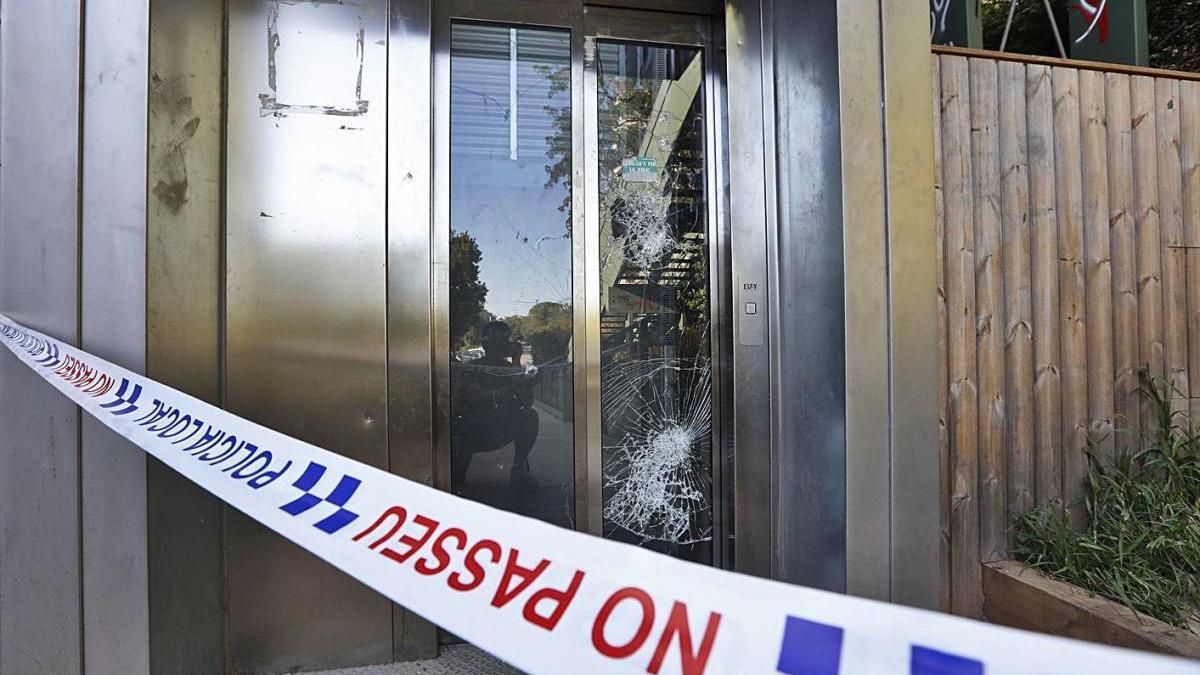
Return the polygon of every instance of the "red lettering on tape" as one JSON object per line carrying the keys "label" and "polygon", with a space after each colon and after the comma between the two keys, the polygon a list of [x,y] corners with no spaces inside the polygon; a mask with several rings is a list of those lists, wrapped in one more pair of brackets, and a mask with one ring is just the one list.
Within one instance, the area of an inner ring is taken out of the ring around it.
{"label": "red lettering on tape", "polygon": [[404,562],[422,548],[429,539],[440,523],[423,515],[416,515],[412,521],[416,524],[426,528],[423,534],[418,538],[414,538],[408,535],[401,536],[397,542],[408,547],[407,551],[401,552],[386,546],[380,553],[398,563]]}
{"label": "red lettering on tape", "polygon": [[692,638],[688,621],[686,604],[676,601],[674,603],[665,628],[647,670],[650,674],[659,673],[669,647],[675,635],[679,635],[679,646],[683,675],[701,675],[704,671],[716,637],[721,618],[719,613],[710,613],[702,640],[697,651],[692,651]]}
{"label": "red lettering on tape", "polygon": [[[592,643],[596,650],[607,657],[618,659],[628,657],[637,651],[647,639],[653,624],[655,613],[653,601],[644,590],[633,587],[625,587],[615,592],[607,599],[597,615],[592,627]],[[619,604],[626,599],[632,599],[641,606],[642,618],[637,630],[631,639],[625,645],[615,645],[607,641],[604,630],[612,613]]]}
{"label": "red lettering on tape", "polygon": [[463,575],[457,571],[450,575],[447,582],[448,586],[456,591],[465,592],[477,588],[484,580],[484,570],[477,557],[482,550],[491,553],[491,560],[493,564],[498,563],[501,557],[501,546],[493,540],[483,539],[472,546],[465,557],[464,564],[466,569],[472,576],[471,581],[463,581]]}
{"label": "red lettering on tape", "polygon": [[[509,553],[500,583],[491,602],[494,607],[502,608],[526,589],[542,574],[549,565],[549,561],[544,559],[539,562],[535,568],[526,568],[516,563],[520,553],[518,549],[509,549]],[[519,576],[520,580],[514,588],[510,588],[511,581]]]}
{"label": "red lettering on tape", "polygon": [[[533,593],[525,603],[522,614],[526,621],[552,632],[574,598],[584,577],[584,571],[576,571],[567,589],[561,590],[546,587]],[[554,609],[547,614],[538,614],[538,604],[552,604]]]}
{"label": "red lettering on tape", "polygon": [[393,536],[404,523],[407,517],[407,510],[400,506],[393,506],[387,510],[369,527],[353,537],[353,541],[359,541],[380,526],[384,521],[390,517],[396,517],[394,525],[382,536],[369,545],[370,549],[374,550],[385,541]]}
{"label": "red lettering on tape", "polygon": [[429,576],[435,575],[442,571],[449,565],[450,559],[444,545],[445,541],[452,538],[457,541],[455,548],[460,551],[466,546],[466,533],[460,528],[451,527],[446,529],[435,539],[431,549],[433,557],[438,562],[434,565],[428,565],[428,558],[424,557],[417,559],[414,568],[418,573]]}

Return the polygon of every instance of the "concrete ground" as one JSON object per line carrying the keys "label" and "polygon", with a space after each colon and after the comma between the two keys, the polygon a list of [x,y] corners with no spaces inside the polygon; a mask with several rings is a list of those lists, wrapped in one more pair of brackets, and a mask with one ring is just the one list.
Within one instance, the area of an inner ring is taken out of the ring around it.
{"label": "concrete ground", "polygon": [[517,670],[477,648],[469,645],[450,645],[442,647],[438,659],[315,672],[309,675],[510,675],[522,675],[522,671]]}

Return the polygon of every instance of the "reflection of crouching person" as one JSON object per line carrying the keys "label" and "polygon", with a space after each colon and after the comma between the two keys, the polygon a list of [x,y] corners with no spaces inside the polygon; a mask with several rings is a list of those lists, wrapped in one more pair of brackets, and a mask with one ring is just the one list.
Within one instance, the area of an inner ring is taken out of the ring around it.
{"label": "reflection of crouching person", "polygon": [[514,447],[514,458],[510,471],[514,485],[532,483],[528,459],[539,434],[539,417],[533,406],[536,374],[528,372],[519,364],[523,349],[519,343],[512,341],[509,326],[501,321],[491,321],[482,328],[483,357],[467,364],[452,364],[452,422],[451,426],[452,490],[459,494],[465,484],[467,471],[475,454],[498,450],[512,443]]}

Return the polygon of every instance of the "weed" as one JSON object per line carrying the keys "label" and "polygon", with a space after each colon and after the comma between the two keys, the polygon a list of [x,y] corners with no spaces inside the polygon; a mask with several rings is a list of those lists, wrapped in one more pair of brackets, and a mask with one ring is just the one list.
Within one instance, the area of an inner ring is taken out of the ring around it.
{"label": "weed", "polygon": [[1098,455],[1094,440],[1087,447],[1089,466],[1083,503],[1087,518],[1085,523],[1072,523],[1069,515],[1056,508],[1042,508],[1022,515],[1016,522],[1016,557],[1037,569],[1181,628],[1200,618],[1200,431],[1185,413],[1171,410],[1171,388],[1141,371],[1139,392],[1152,404],[1158,419],[1153,432],[1140,434],[1139,448],[1110,459]]}

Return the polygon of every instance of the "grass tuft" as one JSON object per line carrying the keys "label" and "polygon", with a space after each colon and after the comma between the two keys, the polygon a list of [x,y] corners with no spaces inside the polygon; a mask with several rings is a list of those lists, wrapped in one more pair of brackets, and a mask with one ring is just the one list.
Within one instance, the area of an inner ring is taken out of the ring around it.
{"label": "grass tuft", "polygon": [[1142,371],[1139,390],[1157,412],[1156,430],[1140,435],[1140,448],[1111,460],[1099,456],[1092,441],[1087,449],[1089,467],[1083,504],[1087,519],[1085,523],[1071,523],[1069,515],[1056,508],[1042,508],[1025,514],[1016,521],[1015,557],[1040,570],[1183,629],[1200,619],[1200,431],[1183,412],[1171,410],[1170,388]]}

